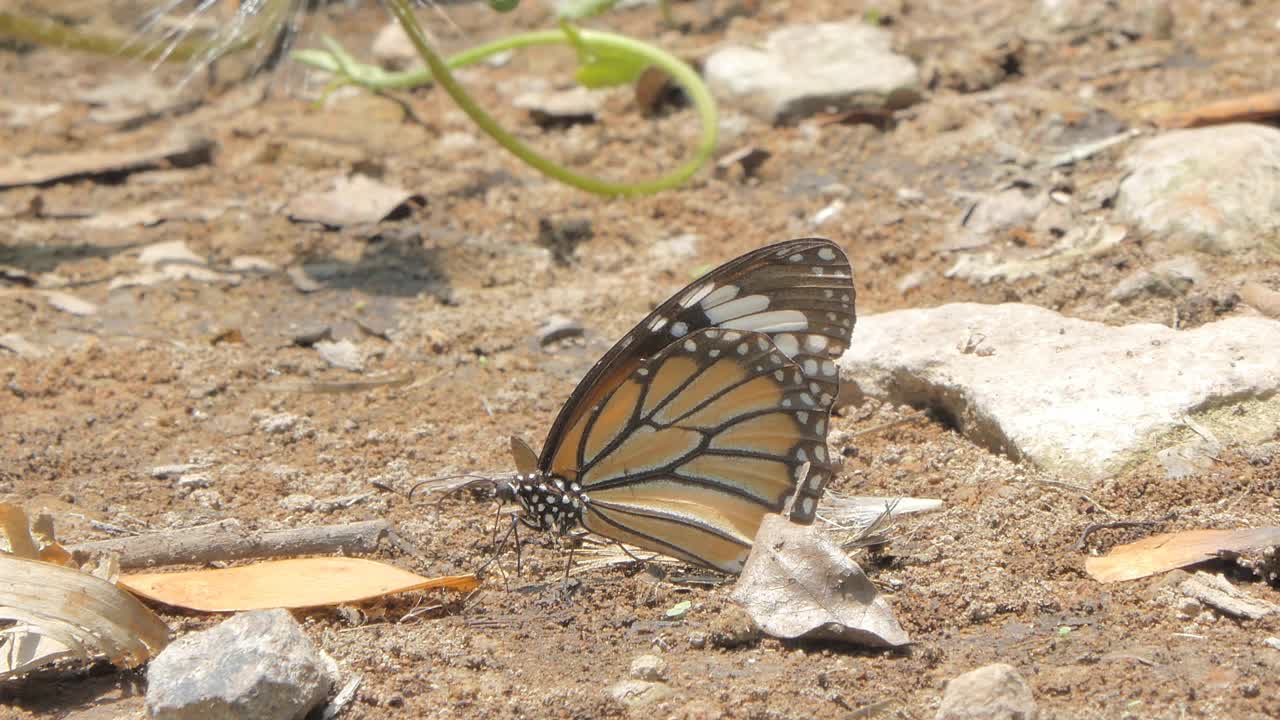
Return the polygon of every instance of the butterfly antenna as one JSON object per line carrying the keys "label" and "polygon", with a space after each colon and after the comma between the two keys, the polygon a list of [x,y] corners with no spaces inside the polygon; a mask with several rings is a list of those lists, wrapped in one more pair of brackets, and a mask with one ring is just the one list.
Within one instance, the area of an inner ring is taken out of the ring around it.
{"label": "butterfly antenna", "polygon": [[502,479],[471,473],[458,474],[425,479],[418,482],[404,495],[410,500],[416,492],[424,486],[439,486],[439,488],[432,487],[427,491],[430,495],[438,489],[444,492],[437,504],[458,492],[488,484],[496,493],[500,493],[499,485],[505,483]]}

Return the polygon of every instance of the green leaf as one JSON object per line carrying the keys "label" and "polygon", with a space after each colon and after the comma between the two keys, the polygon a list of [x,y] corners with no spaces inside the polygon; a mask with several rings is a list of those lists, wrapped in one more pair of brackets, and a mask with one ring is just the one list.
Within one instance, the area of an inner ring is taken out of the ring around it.
{"label": "green leaf", "polygon": [[500,13],[505,13],[514,10],[519,4],[519,0],[488,0],[488,3],[491,9]]}
{"label": "green leaf", "polygon": [[685,600],[673,606],[666,611],[664,615],[668,618],[677,619],[683,617],[691,609],[692,605],[691,601]]}
{"label": "green leaf", "polygon": [[612,58],[597,58],[579,66],[575,73],[575,78],[580,85],[592,89],[597,89],[634,83],[648,66],[643,60],[635,58]]}

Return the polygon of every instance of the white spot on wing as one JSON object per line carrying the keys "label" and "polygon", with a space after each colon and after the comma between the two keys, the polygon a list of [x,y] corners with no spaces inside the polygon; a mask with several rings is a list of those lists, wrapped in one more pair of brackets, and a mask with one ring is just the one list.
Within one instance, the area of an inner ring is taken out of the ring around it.
{"label": "white spot on wing", "polygon": [[818,364],[816,360],[812,358],[809,358],[805,360],[803,365],[804,371],[807,375],[815,375],[818,370]]}
{"label": "white spot on wing", "polygon": [[809,497],[805,497],[801,503],[803,512],[807,515],[814,513],[814,499]]}
{"label": "white spot on wing", "polygon": [[766,310],[769,306],[769,298],[764,295],[752,295],[729,301],[712,308],[704,308],[704,311],[711,322],[721,326],[725,321]]}
{"label": "white spot on wing", "polygon": [[788,333],[778,335],[773,338],[774,342],[781,351],[789,357],[793,357],[799,350],[799,344],[796,336]]}
{"label": "white spot on wing", "polygon": [[732,285],[726,285],[718,288],[701,299],[701,305],[704,310],[710,309],[735,298],[739,292],[739,287]]}
{"label": "white spot on wing", "polygon": [[749,349],[747,343],[743,342],[738,345],[736,350],[739,355],[746,355]]}
{"label": "white spot on wing", "polygon": [[819,258],[825,261],[830,261],[835,259],[835,252],[830,248],[824,247],[818,251]]}
{"label": "white spot on wing", "polygon": [[688,325],[684,322],[676,322],[671,327],[670,332],[673,337],[682,337],[688,333]]}
{"label": "white spot on wing", "polygon": [[827,336],[816,334],[806,335],[805,345],[808,350],[815,353],[823,351],[827,346],[829,342]]}
{"label": "white spot on wing", "polygon": [[689,352],[694,352],[697,350],[697,346],[695,342],[691,339],[685,341],[683,345],[684,349]]}
{"label": "white spot on wing", "polygon": [[836,376],[836,367],[833,361],[827,360],[822,363],[822,373],[827,376]]}
{"label": "white spot on wing", "polygon": [[731,331],[724,334],[723,339],[727,342],[736,342],[742,337],[741,333]]}
{"label": "white spot on wing", "polygon": [[795,262],[797,263],[803,261],[803,254],[797,253],[790,256],[789,259],[791,262]]}
{"label": "white spot on wing", "polygon": [[714,283],[706,283],[686,293],[680,300],[679,303],[682,307],[688,308],[697,303],[711,293],[715,288]]}
{"label": "white spot on wing", "polygon": [[780,310],[753,314],[738,318],[725,323],[720,323],[725,329],[746,330],[760,332],[787,332],[802,331],[808,329],[808,322],[804,313],[797,310]]}

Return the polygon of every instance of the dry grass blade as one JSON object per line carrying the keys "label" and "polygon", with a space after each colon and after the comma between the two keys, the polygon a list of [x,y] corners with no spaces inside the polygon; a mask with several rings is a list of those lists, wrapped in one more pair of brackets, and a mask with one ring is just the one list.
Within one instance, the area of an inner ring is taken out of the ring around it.
{"label": "dry grass blade", "polygon": [[640,562],[671,566],[680,566],[684,564],[678,560],[635,547],[608,540],[604,540],[590,536],[583,536],[581,540],[581,546],[575,550],[575,563],[570,572],[575,576],[618,565]]}
{"label": "dry grass blade", "polygon": [[937,510],[943,506],[943,501],[937,499],[846,496],[828,490],[818,509],[818,518],[825,523],[824,531],[845,550],[886,542],[888,530],[899,515]]}
{"label": "dry grass blade", "polygon": [[168,643],[168,627],[138,600],[109,582],[73,569],[38,561],[2,555],[0,561],[0,619],[16,623],[4,631],[4,644],[0,648],[0,680],[23,673],[48,662],[69,657],[90,661],[100,656],[118,667],[136,667]]}

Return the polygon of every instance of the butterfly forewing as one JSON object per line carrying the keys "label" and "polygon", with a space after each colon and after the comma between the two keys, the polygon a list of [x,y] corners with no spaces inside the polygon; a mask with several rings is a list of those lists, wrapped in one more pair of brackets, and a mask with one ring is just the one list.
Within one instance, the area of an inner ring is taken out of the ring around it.
{"label": "butterfly forewing", "polygon": [[[808,396],[813,399],[812,415],[824,424],[839,387],[834,361],[848,346],[855,318],[852,273],[846,256],[833,242],[813,237],[774,244],[746,254],[719,267],[672,296],[623,337],[583,378],[553,424],[539,460],[540,471],[568,478],[574,477],[601,449],[597,435],[588,428],[588,418],[614,391],[622,389],[638,368],[672,344],[706,328],[763,334],[802,371]],[[814,488],[802,488],[801,499],[816,500],[830,473],[815,465]],[[672,391],[669,381],[680,374],[673,369],[664,377],[655,377],[646,382],[652,396]],[[802,523],[813,519],[799,502],[792,517]],[[677,433],[663,433],[663,441],[681,447]],[[615,407],[605,419],[604,426],[618,420]]]}
{"label": "butterfly forewing", "polygon": [[[580,421],[580,445],[572,480],[580,485],[585,529],[619,540],[730,572],[739,571],[764,514],[781,511],[799,483],[832,473],[826,449],[827,409],[821,407],[801,366],[786,356],[766,334],[709,328],[689,333],[641,363]],[[812,515],[816,499],[801,496],[805,512]]]}

